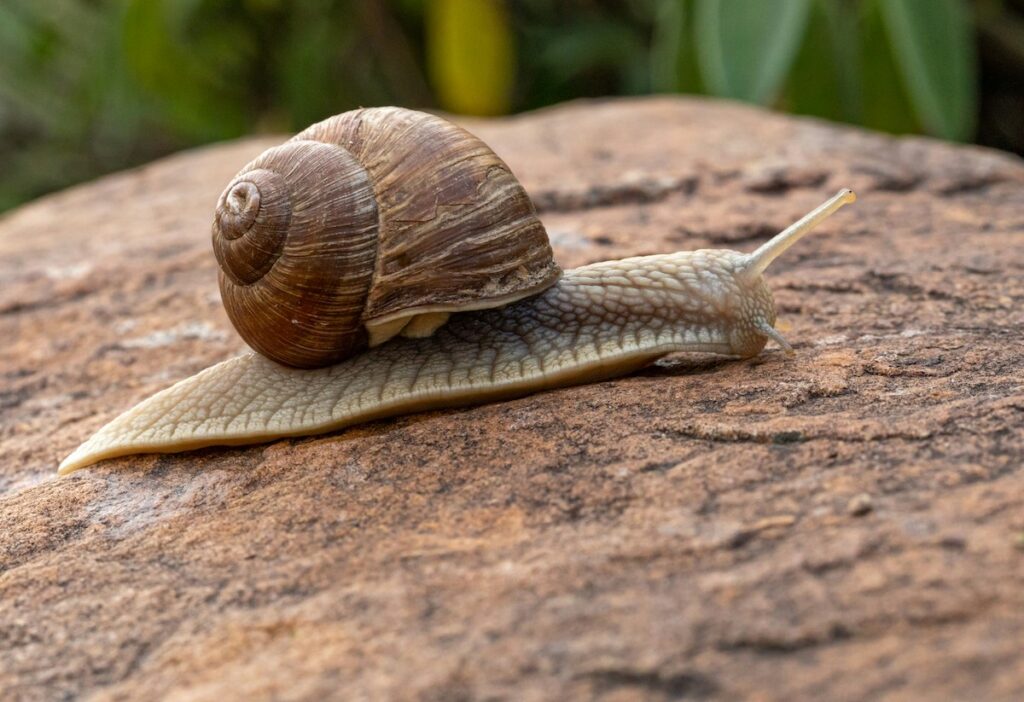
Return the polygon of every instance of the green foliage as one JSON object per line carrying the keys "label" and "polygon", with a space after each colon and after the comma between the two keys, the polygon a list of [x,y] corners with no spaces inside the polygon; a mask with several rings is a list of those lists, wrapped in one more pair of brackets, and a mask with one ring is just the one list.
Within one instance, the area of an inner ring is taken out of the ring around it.
{"label": "green foliage", "polygon": [[863,72],[859,51],[862,33],[852,7],[845,3],[830,3],[814,2],[809,7],[808,26],[802,44],[787,77],[780,106],[789,111],[815,115],[838,121],[861,122],[863,118],[863,99],[861,77]]}
{"label": "green foliage", "polygon": [[976,95],[973,38],[967,9],[960,0],[886,0],[880,3],[890,42],[915,111],[928,132],[949,139],[962,140],[970,137],[974,130]]}
{"label": "green foliage", "polygon": [[884,19],[880,7],[881,0],[865,2],[859,18],[861,31],[858,57],[861,70],[866,77],[862,84],[861,123],[870,128],[900,133],[921,131],[920,122],[905,90],[891,46],[888,42]]}
{"label": "green foliage", "polygon": [[127,0],[121,23],[121,49],[125,64],[142,92],[152,97],[166,113],[168,121],[181,133],[197,140],[222,139],[245,130],[245,85],[231,80],[243,72],[244,63],[252,60],[256,50],[251,38],[238,25],[218,24],[228,35],[215,36],[210,25],[193,21],[204,8],[195,0],[184,2],[168,2],[164,0]]}
{"label": "green foliage", "polygon": [[[975,16],[967,0],[570,0],[558,3],[536,0],[48,0],[5,0],[0,6],[0,160],[0,210],[47,191],[187,146],[263,130],[294,131],[331,114],[362,105],[391,103],[476,114],[502,114],[584,96],[662,92],[705,93],[897,132],[920,131],[947,139],[972,139],[978,114]],[[1002,21],[1003,2],[987,0],[980,15],[1005,44],[1017,25]]]}
{"label": "green foliage", "polygon": [[[977,112],[976,64],[972,16],[965,0],[684,0],[654,2],[655,29],[652,50],[652,85],[659,90],[708,93],[895,132],[921,131],[947,139],[964,140],[972,138]],[[697,82],[682,68],[696,64],[701,80]]]}
{"label": "green foliage", "polygon": [[766,103],[774,100],[802,42],[810,11],[810,0],[696,0],[694,28],[702,76],[710,91],[717,95],[758,103]]}

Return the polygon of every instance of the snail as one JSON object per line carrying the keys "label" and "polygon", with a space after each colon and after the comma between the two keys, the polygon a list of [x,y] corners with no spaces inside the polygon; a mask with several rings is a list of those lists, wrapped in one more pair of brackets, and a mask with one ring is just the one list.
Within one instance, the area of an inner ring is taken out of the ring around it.
{"label": "snail", "polygon": [[230,319],[255,352],[221,362],[150,397],[105,425],[58,466],[62,475],[108,458],[139,453],[177,452],[213,445],[238,445],[327,432],[388,416],[496,400],[628,374],[672,352],[704,352],[739,358],[755,357],[771,339],[790,355],[793,350],[775,328],[774,301],[762,275],[770,263],[825,218],[856,197],[844,189],[751,253],[711,249],[627,258],[560,271],[528,196],[505,164],[481,141],[439,117],[397,108],[371,108],[344,113],[314,125],[254,160],[230,183],[218,201],[212,233],[222,296]]}

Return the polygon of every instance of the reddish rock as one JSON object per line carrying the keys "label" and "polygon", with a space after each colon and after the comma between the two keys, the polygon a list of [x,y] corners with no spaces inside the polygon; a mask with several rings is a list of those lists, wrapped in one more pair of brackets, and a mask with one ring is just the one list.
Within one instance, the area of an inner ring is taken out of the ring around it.
{"label": "reddish rock", "polygon": [[56,463],[106,421],[156,390],[244,349],[220,307],[209,239],[211,207],[239,166],[278,139],[253,139],[185,153],[32,203],[0,220],[0,688],[5,699],[498,699],[1022,699],[1024,687],[1024,164],[1002,154],[915,138],[899,139],[724,103],[678,99],[578,103],[507,120],[466,123],[507,159],[541,208],[560,262],[567,267],[612,257],[711,246],[749,250],[840,187],[852,186],[861,197],[769,270],[793,359],[772,348],[751,362],[672,359],[628,378],[474,408],[401,417],[318,438],[167,456],[128,457],[57,480]]}

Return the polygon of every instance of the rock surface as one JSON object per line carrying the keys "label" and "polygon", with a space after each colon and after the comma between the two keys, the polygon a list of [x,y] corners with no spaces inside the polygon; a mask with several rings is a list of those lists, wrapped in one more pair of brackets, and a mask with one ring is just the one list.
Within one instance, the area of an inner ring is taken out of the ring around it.
{"label": "rock surface", "polygon": [[208,231],[213,203],[235,170],[277,139],[253,139],[185,153],[32,203],[0,220],[0,684],[4,699],[521,699],[1023,699],[1024,677],[1024,164],[1002,154],[919,139],[898,139],[723,103],[675,99],[573,104],[508,120],[466,123],[509,161],[539,205],[560,261],[568,267],[612,257],[698,247],[752,248],[843,185],[861,197],[773,266],[768,275],[795,358],[771,348],[751,362],[672,359],[624,379],[469,409],[401,417],[322,437],[245,448],[120,459],[58,480],[57,461],[120,411],[172,382],[244,350],[219,305]]}

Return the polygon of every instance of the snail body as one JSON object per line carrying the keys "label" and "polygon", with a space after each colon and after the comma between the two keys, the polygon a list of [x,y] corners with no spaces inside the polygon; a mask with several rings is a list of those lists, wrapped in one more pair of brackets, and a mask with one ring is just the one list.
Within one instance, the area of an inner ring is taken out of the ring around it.
{"label": "snail body", "polygon": [[64,474],[107,458],[138,453],[183,451],[204,446],[256,443],[283,437],[323,433],[373,419],[436,408],[472,404],[623,375],[674,351],[705,352],[741,358],[756,356],[771,338],[790,354],[792,350],[774,328],[775,306],[762,274],[769,263],[839,207],[855,200],[852,192],[845,189],[749,255],[729,250],[702,250],[607,261],[567,271],[553,284],[535,295],[502,306],[456,314],[426,338],[397,338],[336,364],[313,370],[289,368],[252,353],[220,363],[159,393],[114,419],[63,461],[58,471]]}

